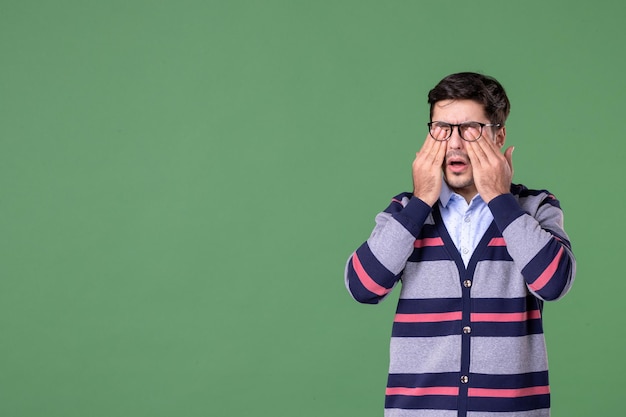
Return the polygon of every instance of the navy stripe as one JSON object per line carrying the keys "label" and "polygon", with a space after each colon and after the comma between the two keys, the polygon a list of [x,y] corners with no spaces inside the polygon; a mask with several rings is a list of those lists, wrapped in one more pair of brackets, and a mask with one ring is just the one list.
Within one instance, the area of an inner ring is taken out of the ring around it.
{"label": "navy stripe", "polygon": [[372,279],[379,285],[386,288],[391,288],[395,283],[397,279],[397,276],[387,269],[375,256],[366,241],[356,252],[359,260],[363,268]]}
{"label": "navy stripe", "polygon": [[525,336],[535,334],[543,334],[542,320],[538,319],[536,320],[530,320],[522,322],[509,322],[505,323],[495,322],[475,322],[471,324],[471,336],[492,337],[514,337]]}
{"label": "navy stripe", "polygon": [[472,300],[473,304],[472,312],[485,313],[495,312],[506,313],[522,312],[540,309],[542,308],[536,297],[530,295],[526,297],[512,298],[475,298]]}
{"label": "navy stripe", "polygon": [[458,405],[458,398],[455,396],[404,396],[395,395],[391,396],[386,396],[385,401],[385,408],[389,409],[393,408],[406,409],[422,409],[445,410],[456,410]]}
{"label": "navy stripe", "polygon": [[[363,268],[373,280],[376,278],[379,285],[386,288],[391,288],[400,277],[395,276],[378,261],[372,253],[366,241],[356,252]],[[354,268],[352,257],[347,267],[348,284],[350,292],[356,300],[362,303],[371,304],[377,304],[383,297],[376,294],[368,290],[361,282]],[[389,283],[379,283],[381,277]]]}
{"label": "navy stripe", "polygon": [[402,298],[398,300],[397,313],[404,314],[436,313],[452,312],[461,310],[461,298],[433,299],[406,299]]}
{"label": "navy stripe", "polygon": [[470,378],[471,386],[475,388],[487,388],[514,389],[549,385],[548,371],[541,371],[539,372],[534,372],[518,374],[493,375],[491,374],[472,374]]}
{"label": "navy stripe", "polygon": [[434,246],[432,247],[428,247],[416,248],[408,259],[409,262],[434,261],[445,260],[450,260],[451,258],[449,252],[442,246]]}
{"label": "navy stripe", "polygon": [[[554,274],[543,288],[537,291],[541,297],[547,300],[552,300],[560,296],[564,289],[568,284],[568,279],[571,275],[571,260],[567,250],[564,248],[561,258]],[[546,245],[522,270],[522,274],[526,277],[535,277],[530,284],[532,285],[548,267],[551,262],[553,262],[558,253],[562,248],[561,243],[552,238]]]}
{"label": "navy stripe", "polygon": [[411,388],[420,387],[436,387],[451,386],[456,387],[459,383],[459,374],[456,372],[443,372],[441,373],[428,373],[416,374],[406,373],[396,374],[392,373],[388,375],[388,387],[407,387]]}
{"label": "navy stripe", "polygon": [[392,337],[431,337],[457,335],[462,333],[462,322],[460,321],[454,321],[430,323],[404,323],[394,322],[392,329]]}
{"label": "navy stripe", "polygon": [[363,286],[356,273],[353,267],[352,261],[348,263],[347,271],[347,275],[349,278],[348,282],[349,290],[353,297],[361,303],[372,304],[376,304],[380,301],[381,297],[371,292]]}
{"label": "navy stripe", "polygon": [[513,261],[513,260],[508,251],[506,246],[486,246],[480,253],[480,258],[478,258],[478,261],[486,260],[493,261]]}
{"label": "navy stripe", "polygon": [[550,407],[550,394],[546,394],[542,395],[514,398],[494,398],[472,397],[468,399],[468,411],[487,412],[515,412],[528,411],[538,409],[546,409]]}
{"label": "navy stripe", "polygon": [[430,224],[425,224],[422,228],[418,237],[419,239],[430,238],[434,238],[441,237],[440,231],[439,230],[436,225]]}
{"label": "navy stripe", "polygon": [[[544,271],[555,258],[561,248],[561,244],[554,238],[549,241],[521,271],[525,277],[535,277],[534,282]],[[566,250],[562,256],[568,259],[568,254]]]}
{"label": "navy stripe", "polygon": [[560,260],[554,277],[540,290],[538,292],[541,296],[547,300],[552,300],[559,297],[568,283],[568,281],[565,277],[571,276],[571,270],[570,259],[567,252],[564,252]]}

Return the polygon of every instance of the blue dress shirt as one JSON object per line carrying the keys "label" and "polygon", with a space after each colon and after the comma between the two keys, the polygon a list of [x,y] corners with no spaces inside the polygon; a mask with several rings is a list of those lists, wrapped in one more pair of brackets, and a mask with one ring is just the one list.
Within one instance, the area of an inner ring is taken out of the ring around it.
{"label": "blue dress shirt", "polygon": [[488,206],[478,194],[468,204],[464,197],[452,191],[444,181],[439,200],[439,206],[444,224],[448,232],[459,252],[466,266],[467,266],[474,251],[481,239],[493,220],[493,216]]}

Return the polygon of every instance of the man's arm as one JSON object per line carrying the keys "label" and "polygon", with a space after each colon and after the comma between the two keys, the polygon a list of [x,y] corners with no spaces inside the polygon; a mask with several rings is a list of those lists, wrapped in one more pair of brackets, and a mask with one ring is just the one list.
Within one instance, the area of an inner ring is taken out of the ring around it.
{"label": "man's arm", "polygon": [[[438,198],[441,191],[441,167],[445,156],[446,142],[434,140],[428,135],[412,165],[413,187],[413,194],[405,193],[394,198],[386,210],[376,217],[376,225],[369,239],[352,254],[347,263],[345,274],[346,286],[353,297],[358,301],[364,303],[375,304],[382,300],[391,290],[399,279],[409,257],[414,249],[414,242]],[[440,128],[435,134],[441,134]]]}
{"label": "man's arm", "polygon": [[575,276],[576,264],[569,239],[563,228],[563,215],[558,200],[552,195],[547,192],[541,192],[532,198],[543,198],[533,215],[528,214],[519,204],[512,194],[503,194],[491,200],[489,206],[495,221],[504,238],[509,253],[519,268],[525,280],[530,291],[539,298],[545,300],[556,300],[565,295],[571,287]]}
{"label": "man's arm", "polygon": [[524,210],[510,192],[511,180],[513,173],[512,153],[514,149],[510,147],[501,155],[497,143],[481,138],[473,142],[469,142],[467,147],[473,170],[475,183],[479,193],[490,209],[507,245],[507,250],[523,275],[529,290],[539,298],[545,300],[555,300],[565,295],[571,287],[575,276],[576,265],[569,240],[563,228],[563,215],[558,200],[548,192],[539,192],[535,198],[543,198],[530,215]]}
{"label": "man's arm", "polygon": [[409,257],[414,249],[414,243],[425,221],[433,209],[423,201],[407,193],[396,196],[386,210],[376,216],[376,225],[368,240],[359,247],[350,257],[347,264],[345,274],[346,287],[354,299],[362,303],[375,304],[381,301],[393,288],[399,279]]}

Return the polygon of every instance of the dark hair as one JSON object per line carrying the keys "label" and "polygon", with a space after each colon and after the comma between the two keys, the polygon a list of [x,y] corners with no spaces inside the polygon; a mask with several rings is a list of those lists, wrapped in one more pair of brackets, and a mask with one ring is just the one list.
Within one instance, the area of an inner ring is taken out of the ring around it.
{"label": "dark hair", "polygon": [[483,105],[486,117],[493,123],[504,125],[510,111],[510,103],[503,87],[496,79],[485,75],[469,72],[463,72],[450,75],[441,80],[428,94],[428,102],[430,105],[430,116],[432,121],[434,104],[439,101],[453,99],[467,99],[475,101]]}

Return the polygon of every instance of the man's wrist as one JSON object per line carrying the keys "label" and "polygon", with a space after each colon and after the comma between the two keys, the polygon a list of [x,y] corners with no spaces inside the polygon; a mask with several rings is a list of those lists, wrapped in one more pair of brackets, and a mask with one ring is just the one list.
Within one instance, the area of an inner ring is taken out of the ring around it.
{"label": "man's wrist", "polygon": [[419,195],[418,193],[414,192],[413,195],[416,198],[420,200],[431,207],[435,206],[434,205],[437,201],[439,197],[438,195],[435,197]]}

